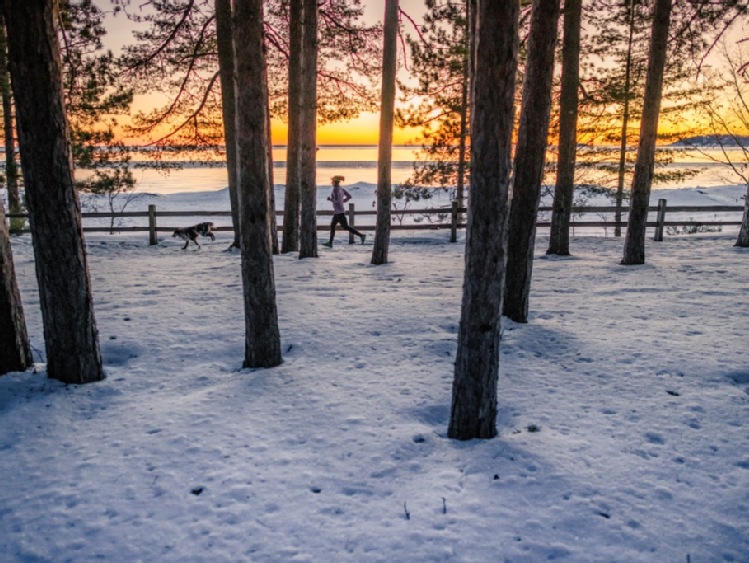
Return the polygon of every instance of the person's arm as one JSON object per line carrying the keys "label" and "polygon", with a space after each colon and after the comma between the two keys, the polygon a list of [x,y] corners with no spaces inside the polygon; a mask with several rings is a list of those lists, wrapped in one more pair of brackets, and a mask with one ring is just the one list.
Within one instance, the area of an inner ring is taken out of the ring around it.
{"label": "person's arm", "polygon": [[348,202],[351,198],[351,196],[347,190],[343,189],[343,203],[344,203]]}

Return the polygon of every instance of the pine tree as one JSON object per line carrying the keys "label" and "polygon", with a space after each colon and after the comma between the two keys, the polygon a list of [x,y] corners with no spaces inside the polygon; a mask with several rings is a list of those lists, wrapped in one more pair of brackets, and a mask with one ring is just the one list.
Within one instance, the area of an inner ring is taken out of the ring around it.
{"label": "pine tree", "polygon": [[20,294],[17,284],[11,248],[8,228],[3,205],[0,204],[0,375],[13,371],[24,371],[33,363]]}
{"label": "pine tree", "polygon": [[245,357],[243,365],[248,368],[273,367],[282,363],[280,344],[270,229],[268,124],[268,96],[264,40],[263,11],[262,0],[235,0],[235,22],[233,33],[236,61],[236,78],[241,87],[236,88],[237,111],[238,175],[242,223],[241,234],[241,255],[245,308]]}
{"label": "pine tree", "polygon": [[508,195],[511,165],[514,92],[518,46],[518,1],[491,3],[479,1],[477,9],[476,47],[472,99],[471,126],[472,135],[471,158],[472,187],[469,201],[465,268],[460,323],[448,436],[456,439],[493,438],[496,434],[497,392],[502,301],[504,284],[505,241],[508,210]]}
{"label": "pine tree", "polygon": [[239,248],[241,223],[239,212],[237,169],[236,110],[236,103],[234,86],[235,74],[234,48],[232,38],[232,11],[231,0],[215,0],[216,30],[216,41],[221,90],[221,106],[226,155],[228,187],[230,199],[230,208],[234,230],[234,237],[230,248]]}
{"label": "pine tree", "polygon": [[398,0],[386,0],[384,26],[382,87],[378,152],[377,201],[377,215],[375,241],[372,256],[372,264],[378,265],[387,263],[390,237],[392,191],[391,181],[392,149],[397,62],[397,45],[399,4]]}
{"label": "pine tree", "polygon": [[413,176],[403,183],[402,188],[416,192],[422,186],[455,187],[459,207],[463,207],[465,195],[464,190],[469,153],[468,132],[469,106],[468,101],[469,84],[469,43],[467,2],[452,0],[426,0],[427,14],[416,38],[407,37],[411,57],[410,72],[418,81],[416,86],[400,85],[404,100],[421,99],[418,104],[412,103],[396,112],[397,123],[403,127],[415,127],[421,130],[421,160],[415,168]]}
{"label": "pine tree", "polygon": [[298,250],[299,245],[301,182],[300,172],[301,158],[301,145],[300,140],[302,107],[301,109],[302,43],[303,30],[302,21],[304,4],[302,0],[290,0],[289,21],[289,59],[288,82],[288,122],[287,159],[282,248],[283,253]]}
{"label": "pine tree", "polygon": [[504,315],[517,322],[527,322],[538,209],[541,195],[541,185],[544,175],[549,127],[552,81],[554,68],[554,57],[560,6],[560,0],[535,0],[533,4],[519,126],[513,173],[513,194],[509,217]]}
{"label": "pine tree", "polygon": [[[129,167],[131,156],[130,150],[116,137],[117,117],[128,115],[133,98],[132,89],[118,80],[113,52],[104,49],[103,42],[106,32],[104,25],[104,12],[90,0],[67,0],[60,3],[58,34],[61,48],[63,93],[65,98],[65,108],[70,127],[72,155],[75,167],[92,171],[86,180],[77,179],[75,188],[105,199],[110,211],[121,211],[137,196],[133,193],[135,180]],[[118,198],[124,200],[115,210],[115,202]]]}
{"label": "pine tree", "polygon": [[316,210],[316,157],[317,145],[316,138],[318,99],[317,95],[318,49],[318,9],[316,0],[303,0],[302,31],[302,52],[300,88],[301,107],[299,140],[300,146],[300,171],[301,219],[299,259],[317,257]]}
{"label": "pine tree", "polygon": [[631,204],[622,265],[643,264],[645,260],[645,234],[650,192],[652,181],[656,140],[663,82],[663,76],[667,52],[672,0],[656,0],[652,28],[651,39],[640,132],[640,139],[632,188]]}
{"label": "pine tree", "polygon": [[50,377],[69,383],[84,383],[102,380],[103,373],[80,215],[80,206],[73,182],[70,139],[61,84],[62,68],[56,33],[56,3],[51,0],[28,0],[23,2],[4,2],[4,12],[8,35],[10,68],[14,97],[16,101],[19,144],[31,225],[47,356],[47,372]]}
{"label": "pine tree", "polygon": [[[577,164],[579,174],[609,192],[620,210],[628,196],[628,185],[633,177],[636,154],[632,147],[637,144],[643,108],[644,90],[654,3],[641,0],[597,0],[586,5],[588,9],[586,27],[595,26],[584,47],[582,86],[584,97],[578,121],[578,141],[590,148],[579,151]],[[673,24],[667,47],[668,64],[664,70],[662,97],[659,120],[664,125],[658,133],[658,142],[678,139],[692,133],[688,122],[683,119],[684,114],[696,109],[698,88],[694,79],[700,72],[700,61],[722,30],[720,22],[725,18],[730,19],[740,7],[729,3],[700,2],[674,3],[672,18]],[[654,159],[653,184],[687,180],[698,171],[686,168],[669,167],[681,153],[675,150],[657,151]],[[616,214],[617,221],[622,214],[619,210]]]}
{"label": "pine tree", "polygon": [[570,224],[574,193],[575,168],[577,156],[577,127],[580,78],[579,74],[580,60],[580,45],[582,0],[564,0],[564,28],[559,109],[559,144],[556,176],[549,242],[548,254],[569,255],[569,242]]}
{"label": "pine tree", "polygon": [[[4,18],[0,14],[0,100],[2,104],[3,124],[5,155],[5,185],[8,197],[8,210],[10,214],[18,214],[23,213],[24,209],[20,195],[19,186],[19,175],[15,152],[16,143],[15,142],[13,121],[12,98],[7,58],[7,44]],[[26,227],[24,218],[15,217],[10,219],[10,233],[18,233]]]}

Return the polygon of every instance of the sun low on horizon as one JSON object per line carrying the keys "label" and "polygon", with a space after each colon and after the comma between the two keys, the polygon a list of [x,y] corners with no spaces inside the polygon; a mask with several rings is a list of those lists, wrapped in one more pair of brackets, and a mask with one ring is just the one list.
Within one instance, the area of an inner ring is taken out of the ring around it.
{"label": "sun low on horizon", "polygon": [[[379,114],[363,113],[357,118],[351,120],[329,123],[317,127],[317,144],[322,145],[377,145],[379,140]],[[405,129],[395,127],[393,134],[393,145],[408,144],[417,141],[420,136],[419,131],[413,128]],[[286,144],[288,139],[287,123],[275,118],[272,122],[272,141],[274,145]]]}

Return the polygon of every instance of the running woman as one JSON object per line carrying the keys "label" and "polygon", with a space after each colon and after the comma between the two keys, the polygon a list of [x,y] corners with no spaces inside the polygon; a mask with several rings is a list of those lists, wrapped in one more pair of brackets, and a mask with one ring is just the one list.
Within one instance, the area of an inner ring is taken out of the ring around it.
{"label": "running woman", "polygon": [[332,186],[331,194],[327,199],[332,202],[334,214],[330,226],[330,237],[329,242],[323,242],[323,246],[332,247],[335,236],[335,228],[338,223],[346,230],[360,237],[361,244],[365,243],[366,235],[349,226],[346,217],[344,204],[350,200],[351,196],[340,184],[345,178],[339,174],[331,178]]}

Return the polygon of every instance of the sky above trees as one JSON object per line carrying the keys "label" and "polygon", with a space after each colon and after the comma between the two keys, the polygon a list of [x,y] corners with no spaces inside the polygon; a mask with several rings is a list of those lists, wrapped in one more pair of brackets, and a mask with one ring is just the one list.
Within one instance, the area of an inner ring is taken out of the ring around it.
{"label": "sky above trees", "polygon": [[[376,145],[378,140],[379,114],[366,112],[357,119],[326,124],[318,127],[317,135],[318,143],[322,145]],[[132,35],[137,25],[126,18],[124,14],[108,15],[106,23],[107,35],[104,44],[116,54],[120,53],[123,46],[136,42]],[[168,98],[165,94],[155,92],[146,95],[140,94],[135,96],[131,113],[150,110],[165,103]],[[368,0],[365,4],[365,22],[370,23],[382,22],[384,13],[384,0]],[[401,7],[415,21],[421,21],[421,17],[425,9],[423,0],[401,0]],[[275,118],[272,122],[272,136],[274,144],[282,145],[287,143],[287,123]],[[416,128],[400,128],[396,127],[394,133],[394,144],[403,144],[417,140],[419,133]],[[95,4],[105,11],[111,11],[111,0],[95,0]],[[134,138],[126,139],[127,144],[137,144],[139,140]],[[138,5],[132,5],[127,9],[131,12],[139,10]],[[401,67],[403,50],[399,48],[398,56]],[[403,28],[406,33],[413,30]]]}
{"label": "sky above trees", "polygon": [[[376,145],[378,140],[379,113],[363,112],[357,119],[324,124],[318,127],[317,140],[320,145]],[[132,33],[137,24],[130,21],[122,14],[108,16],[105,25],[108,33],[104,43],[118,55],[123,46],[135,43]],[[163,105],[168,98],[166,94],[155,92],[147,94],[136,94],[134,101],[131,116],[140,111],[148,111]],[[364,20],[368,23],[382,22],[384,12],[384,0],[365,1],[365,13]],[[422,21],[425,10],[424,0],[402,0],[401,9],[418,24]],[[405,144],[419,141],[421,132],[417,129],[404,129],[395,127],[393,144]],[[274,145],[284,145],[287,141],[287,127],[285,122],[275,118],[272,122],[272,136]],[[732,29],[727,36],[727,43],[735,45],[738,39],[747,36],[747,32],[739,26]],[[400,68],[399,79],[403,81],[409,81],[409,70],[403,66],[403,48],[399,46],[398,56]],[[412,24],[407,18],[402,18],[402,33],[414,35]],[[111,0],[94,0],[102,10],[111,11]],[[147,8],[140,4],[130,4],[127,9],[131,14]],[[720,64],[717,53],[709,57],[707,66]],[[144,140],[132,137],[124,139],[127,144],[138,144]],[[696,115],[684,115],[683,120],[695,121]],[[660,126],[664,131],[670,127],[665,121]],[[400,96],[397,96],[396,104],[401,105]]]}

